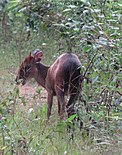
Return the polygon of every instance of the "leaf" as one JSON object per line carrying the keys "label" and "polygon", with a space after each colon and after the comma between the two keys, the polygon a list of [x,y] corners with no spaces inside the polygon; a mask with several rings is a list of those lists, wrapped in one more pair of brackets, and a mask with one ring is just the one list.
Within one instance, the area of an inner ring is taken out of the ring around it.
{"label": "leaf", "polygon": [[107,39],[102,37],[101,37],[97,40],[96,41],[101,45],[105,45],[105,47],[108,43]]}
{"label": "leaf", "polygon": [[99,77],[100,76],[97,76],[93,78],[92,83],[92,84],[96,83]]}
{"label": "leaf", "polygon": [[62,11],[64,12],[63,13],[71,11],[71,9],[66,9]]}
{"label": "leaf", "polygon": [[63,24],[56,24],[58,23],[52,25],[60,27],[65,27],[65,25]]}
{"label": "leaf", "polygon": [[1,150],[5,150],[7,146],[3,146],[2,145]]}
{"label": "leaf", "polygon": [[78,115],[76,114],[74,114],[70,116],[70,117],[66,120],[70,122],[71,121]]}
{"label": "leaf", "polygon": [[99,31],[100,35],[103,35],[105,33],[103,31]]}
{"label": "leaf", "polygon": [[86,3],[88,1],[86,0],[81,0],[81,2]]}
{"label": "leaf", "polygon": [[103,13],[102,15],[98,15],[99,18],[104,18],[105,17]]}
{"label": "leaf", "polygon": [[26,7],[24,7],[20,9],[19,12],[25,12],[29,9]]}
{"label": "leaf", "polygon": [[118,6],[122,7],[122,4],[118,3]]}
{"label": "leaf", "polygon": [[93,11],[96,13],[98,13],[102,10],[98,9],[95,9]]}
{"label": "leaf", "polygon": [[74,5],[70,5],[67,7],[72,8],[76,8],[76,6]]}
{"label": "leaf", "polygon": [[7,5],[7,9],[10,11],[17,7],[17,6],[21,1],[22,0],[17,0],[15,1],[8,1]]}

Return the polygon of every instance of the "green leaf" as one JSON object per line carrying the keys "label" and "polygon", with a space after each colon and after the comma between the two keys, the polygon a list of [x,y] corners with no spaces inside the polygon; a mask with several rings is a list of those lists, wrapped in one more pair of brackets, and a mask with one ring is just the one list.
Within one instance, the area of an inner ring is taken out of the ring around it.
{"label": "green leaf", "polygon": [[64,12],[63,13],[71,11],[73,9],[66,9],[62,11]]}
{"label": "green leaf", "polygon": [[76,114],[74,114],[70,116],[70,117],[66,120],[70,122],[71,121],[78,115]]}
{"label": "green leaf", "polygon": [[92,83],[92,84],[96,83],[99,77],[100,76],[97,76],[93,78]]}
{"label": "green leaf", "polygon": [[15,1],[8,1],[7,5],[7,9],[10,11],[17,7],[17,6],[21,1],[22,0],[17,0]]}

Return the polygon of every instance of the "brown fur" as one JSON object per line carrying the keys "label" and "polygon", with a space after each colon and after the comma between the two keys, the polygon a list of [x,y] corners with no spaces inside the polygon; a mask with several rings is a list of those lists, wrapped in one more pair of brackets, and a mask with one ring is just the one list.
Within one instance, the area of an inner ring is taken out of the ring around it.
{"label": "brown fur", "polygon": [[[22,83],[25,84],[28,79],[33,78],[43,87],[47,90],[48,94],[48,98],[47,100],[48,104],[47,117],[49,118],[51,114],[51,110],[53,102],[53,96],[55,96],[56,95],[58,99],[58,112],[61,119],[63,118],[66,106],[70,109],[69,107],[72,106],[74,106],[75,101],[77,98],[79,93],[80,79],[80,66],[81,64],[78,58],[75,54],[69,53],[65,53],[61,55],[60,55],[54,63],[49,67],[46,66],[39,62],[35,62],[37,61],[31,55],[31,54],[27,56],[22,64],[19,69],[18,74],[16,78],[16,82],[18,82],[19,79],[22,79]],[[68,103],[66,103],[65,99],[65,95],[69,95],[70,97]],[[69,113],[68,109],[67,112]]]}

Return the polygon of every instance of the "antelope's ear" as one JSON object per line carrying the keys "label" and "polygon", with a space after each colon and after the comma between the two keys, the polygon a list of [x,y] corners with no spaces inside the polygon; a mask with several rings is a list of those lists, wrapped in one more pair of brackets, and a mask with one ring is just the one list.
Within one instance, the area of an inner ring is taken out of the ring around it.
{"label": "antelope's ear", "polygon": [[41,61],[43,55],[42,51],[40,51],[36,53],[35,57],[36,61]]}
{"label": "antelope's ear", "polygon": [[33,58],[34,61],[34,57],[33,54],[32,56],[30,52],[28,55],[27,53],[25,60],[24,59],[23,64],[25,64],[30,63]]}
{"label": "antelope's ear", "polygon": [[38,50],[35,50],[31,52],[31,56],[33,56],[34,57],[36,62],[42,61],[41,60],[43,55],[42,51],[41,51],[37,49]]}

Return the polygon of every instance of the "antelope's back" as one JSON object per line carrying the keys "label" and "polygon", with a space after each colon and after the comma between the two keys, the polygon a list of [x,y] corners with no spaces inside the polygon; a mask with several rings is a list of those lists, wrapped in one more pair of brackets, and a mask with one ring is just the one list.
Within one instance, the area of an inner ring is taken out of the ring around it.
{"label": "antelope's back", "polygon": [[80,71],[81,67],[80,68],[81,64],[80,61],[76,55],[71,53],[65,53],[61,55],[57,58],[57,59],[50,67],[48,73],[48,81],[50,81],[49,85],[50,85],[53,90],[54,90],[53,86],[57,85],[61,87],[63,84],[65,91],[67,91],[69,84],[75,87],[78,87],[79,83],[80,73],[81,75]]}
{"label": "antelope's back", "polygon": [[64,78],[73,76],[74,73],[74,77],[76,72],[79,73],[81,64],[80,61],[76,55],[71,53],[66,53],[64,54],[63,54],[54,62],[54,66],[52,66],[53,69],[53,67],[56,69],[56,73],[55,73],[58,77],[59,75],[64,77]]}

